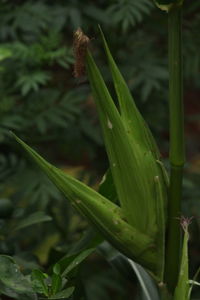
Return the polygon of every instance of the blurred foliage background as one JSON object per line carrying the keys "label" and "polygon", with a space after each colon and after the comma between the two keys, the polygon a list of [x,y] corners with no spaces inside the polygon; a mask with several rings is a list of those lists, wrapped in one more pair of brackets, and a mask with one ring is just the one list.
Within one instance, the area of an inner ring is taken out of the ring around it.
{"label": "blurred foliage background", "polygon": [[[14,256],[25,272],[30,272],[35,266],[47,269],[56,258],[68,252],[81,237],[88,225],[84,219],[71,209],[68,203],[44,175],[34,168],[10,137],[8,132],[13,131],[53,163],[95,187],[100,180],[108,166],[95,107],[88,84],[87,78],[75,79],[73,75],[73,33],[79,26],[91,39],[91,47],[98,63],[105,75],[106,81],[112,92],[111,78],[107,68],[98,30],[98,23],[102,26],[113,54],[130,87],[139,108],[155,136],[165,161],[168,153],[168,107],[167,102],[168,94],[167,45],[167,14],[156,9],[150,0],[87,0],[83,1],[73,0],[33,0],[1,0],[0,9],[0,147],[0,253]],[[184,215],[195,217],[191,229],[191,275],[200,263],[199,217],[200,213],[200,144],[199,140],[200,128],[200,83],[199,79],[200,65],[200,2],[185,0],[183,15],[184,63],[187,161],[185,172],[183,209]],[[116,299],[133,299],[133,294],[137,295],[136,285],[132,286],[129,280],[124,282],[118,273],[111,269],[100,254],[88,260],[84,271],[85,299],[103,300],[110,299],[114,294]],[[43,222],[36,224],[30,221],[33,213],[38,213]],[[30,225],[25,227],[22,222]]]}

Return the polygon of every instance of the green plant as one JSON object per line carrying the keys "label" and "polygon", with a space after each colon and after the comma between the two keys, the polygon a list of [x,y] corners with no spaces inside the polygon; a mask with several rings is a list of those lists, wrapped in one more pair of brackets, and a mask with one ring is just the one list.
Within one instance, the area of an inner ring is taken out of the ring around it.
{"label": "green plant", "polygon": [[[162,154],[167,151],[167,139],[164,135],[167,127],[167,84],[168,74],[167,70],[166,47],[165,21],[167,14],[162,15],[149,0],[141,1],[121,1],[89,0],[82,2],[73,0],[65,2],[59,0],[54,3],[41,0],[16,1],[3,1],[0,5],[0,38],[1,44],[0,51],[1,55],[0,78],[1,99],[0,106],[0,140],[1,144],[0,163],[2,186],[2,197],[7,197],[7,189],[12,190],[11,198],[19,207],[24,199],[24,194],[29,195],[26,204],[34,198],[36,204],[40,201],[39,197],[40,193],[31,194],[32,182],[37,180],[35,172],[29,173],[30,163],[20,156],[15,146],[8,138],[9,130],[13,130],[32,146],[45,151],[46,145],[50,145],[51,153],[47,153],[54,163],[61,163],[86,165],[93,168],[95,175],[101,176],[107,167],[107,162],[100,135],[96,113],[89,100],[87,88],[78,90],[77,83],[72,77],[72,66],[73,60],[71,48],[71,41],[72,31],[79,26],[87,30],[88,35],[92,37],[96,35],[94,24],[100,23],[107,37],[111,49],[131,91],[135,95],[136,103],[156,137],[162,137],[161,150]],[[184,75],[187,90],[197,90],[199,86],[198,75],[200,57],[198,33],[200,21],[198,16],[199,2],[185,1],[184,12],[184,38],[187,42],[184,46],[184,54],[185,62]],[[50,197],[45,184],[40,184],[40,190],[48,203],[54,200]],[[102,53],[99,49],[97,39],[96,56],[104,71],[105,65]],[[81,151],[74,151],[72,144],[81,144]],[[18,181],[16,187],[15,181],[24,174],[27,184],[22,184],[25,180]],[[105,72],[106,85],[111,86],[109,75]],[[48,80],[39,83],[37,75],[44,77]],[[154,105],[159,110],[159,114],[152,113]],[[61,161],[64,151],[68,158]],[[199,116],[196,112],[194,117],[197,121]],[[20,169],[23,163],[23,171]],[[30,130],[32,133],[30,141]],[[73,126],[73,135],[71,130]]]}
{"label": "green plant", "polygon": [[43,272],[39,269],[35,269],[32,271],[31,276],[29,275],[24,276],[21,271],[14,259],[10,257],[5,255],[1,255],[0,258],[1,265],[0,268],[0,279],[1,293],[10,297],[17,299],[21,299],[25,300],[32,299],[67,299],[73,294],[74,290],[74,275],[77,271],[80,265],[95,249],[91,248],[80,252],[74,255],[66,255],[55,264],[52,267],[52,269],[49,275]]}
{"label": "green plant", "polygon": [[[111,171],[120,206],[111,202],[110,200],[52,166],[43,159],[32,149],[16,137],[18,141],[28,152],[49,177],[81,213],[86,216],[111,243],[124,254],[142,265],[151,275],[158,284],[163,299],[189,299],[188,260],[187,256],[188,226],[189,222],[186,218],[181,220],[184,231],[184,238],[181,261],[179,263],[180,243],[180,226],[178,220],[180,205],[182,185],[182,169],[184,161],[183,125],[182,114],[182,85],[181,58],[180,17],[180,3],[176,6],[169,1],[158,3],[169,10],[170,89],[171,119],[171,149],[170,153],[171,169],[168,202],[169,210],[167,204],[168,177],[160,159],[156,145],[149,130],[146,126],[133,101],[126,85],[111,55],[104,38],[104,44],[110,67],[119,104],[119,113],[90,54],[87,50],[88,39],[79,31],[77,35],[76,49],[79,55],[77,65],[82,68],[83,64],[81,60],[86,58],[87,71],[96,101],[101,123],[110,164]],[[172,266],[174,271],[171,280],[169,270]],[[139,210],[144,213],[143,220]],[[167,282],[167,290],[163,283]],[[172,244],[176,238],[176,244]]]}

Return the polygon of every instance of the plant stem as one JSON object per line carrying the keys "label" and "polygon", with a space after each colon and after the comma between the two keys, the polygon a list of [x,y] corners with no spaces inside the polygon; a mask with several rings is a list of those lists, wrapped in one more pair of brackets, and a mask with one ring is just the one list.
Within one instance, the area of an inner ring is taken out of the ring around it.
{"label": "plant stem", "polygon": [[169,95],[170,127],[170,154],[169,156],[171,169],[170,172],[170,179],[168,213],[168,226],[166,250],[165,280],[171,293],[173,293],[177,283],[180,263],[181,236],[180,227],[180,221],[176,218],[180,217],[181,209],[182,187],[182,183],[183,169],[185,161],[184,130],[183,94],[182,89],[183,84],[182,73],[182,41],[181,26],[182,20],[181,5],[180,7],[176,7],[170,10],[168,18],[168,29],[169,41],[168,45],[169,53]]}

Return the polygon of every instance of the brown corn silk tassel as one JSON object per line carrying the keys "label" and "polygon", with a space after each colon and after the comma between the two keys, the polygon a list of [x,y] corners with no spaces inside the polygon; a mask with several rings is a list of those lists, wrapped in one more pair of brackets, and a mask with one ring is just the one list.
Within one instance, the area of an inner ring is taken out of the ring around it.
{"label": "brown corn silk tassel", "polygon": [[75,57],[74,72],[74,76],[77,78],[82,76],[85,75],[85,59],[89,42],[90,41],[88,37],[85,35],[81,29],[82,28],[78,28],[74,34],[74,38],[73,47]]}

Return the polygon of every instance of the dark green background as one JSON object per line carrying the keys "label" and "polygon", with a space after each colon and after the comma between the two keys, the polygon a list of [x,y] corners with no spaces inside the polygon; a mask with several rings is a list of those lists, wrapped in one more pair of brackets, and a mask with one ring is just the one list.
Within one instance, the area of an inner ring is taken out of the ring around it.
{"label": "dark green background", "polygon": [[[0,226],[1,233],[0,246],[0,253],[14,255],[27,273],[38,264],[47,269],[55,259],[55,255],[66,252],[81,236],[84,229],[88,226],[82,218],[74,212],[52,184],[27,159],[10,136],[10,130],[12,130],[54,164],[72,173],[89,184],[93,185],[99,182],[108,165],[100,130],[96,110],[86,77],[75,79],[73,75],[73,66],[74,60],[72,48],[73,32],[80,26],[91,39],[91,49],[111,91],[114,94],[110,75],[108,71],[98,28],[98,23],[102,27],[112,52],[134,96],[136,103],[153,132],[157,141],[166,164],[169,144],[168,133],[168,106],[167,33],[167,14],[157,9],[150,0],[125,0],[45,1],[10,1],[2,0],[0,4],[0,92],[0,207],[6,203],[3,199],[9,199],[13,206],[7,216],[1,215]],[[183,14],[184,95],[186,118],[186,134],[187,162],[185,171],[183,209],[183,214],[195,217],[191,226],[191,275],[199,264],[199,255],[200,247],[199,238],[200,192],[199,188],[200,160],[200,145],[199,140],[200,126],[199,109],[200,83],[199,79],[200,63],[200,41],[199,37],[200,21],[200,2],[185,0]],[[94,262],[88,262],[86,286],[88,300],[111,299],[114,294],[116,299],[132,299],[136,291],[129,281],[123,280],[113,271],[101,257],[97,256]],[[36,225],[36,230],[32,227],[28,227],[22,231],[13,233],[11,229],[17,226],[18,222],[32,213],[41,210],[53,217],[53,221]],[[8,207],[2,207],[3,212],[10,208],[10,203]]]}

